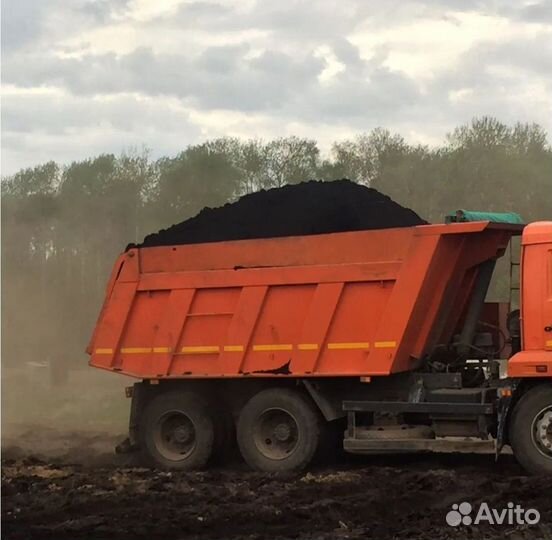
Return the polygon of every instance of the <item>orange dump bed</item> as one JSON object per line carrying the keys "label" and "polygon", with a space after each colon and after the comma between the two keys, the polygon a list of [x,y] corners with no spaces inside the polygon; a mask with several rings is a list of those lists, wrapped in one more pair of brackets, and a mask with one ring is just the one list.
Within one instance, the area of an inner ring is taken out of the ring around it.
{"label": "orange dump bed", "polygon": [[91,365],[141,378],[275,376],[360,376],[383,375],[415,368],[422,356],[438,343],[448,343],[472,291],[478,263],[501,256],[511,236],[519,233],[520,227],[486,222],[477,222],[319,235],[132,249],[118,258],[108,284],[105,301],[88,349]]}

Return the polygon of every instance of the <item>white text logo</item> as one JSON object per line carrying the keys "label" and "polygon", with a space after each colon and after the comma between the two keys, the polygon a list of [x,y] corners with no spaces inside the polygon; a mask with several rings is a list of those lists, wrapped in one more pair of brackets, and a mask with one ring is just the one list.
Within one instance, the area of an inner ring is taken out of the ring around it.
{"label": "white text logo", "polygon": [[506,507],[500,508],[492,508],[485,502],[481,503],[476,509],[468,502],[461,503],[452,505],[452,509],[446,514],[446,521],[448,525],[455,527],[462,525],[478,525],[482,523],[493,525],[534,525],[539,523],[540,519],[540,513],[535,509],[524,509],[522,506],[509,502]]}

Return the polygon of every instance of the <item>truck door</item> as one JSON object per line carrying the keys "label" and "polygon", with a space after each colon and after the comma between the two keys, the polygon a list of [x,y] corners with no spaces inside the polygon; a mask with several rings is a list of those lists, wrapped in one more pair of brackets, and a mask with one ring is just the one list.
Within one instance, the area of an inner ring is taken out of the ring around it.
{"label": "truck door", "polygon": [[523,233],[522,287],[523,350],[543,350],[552,351],[552,222],[537,222],[527,226]]}
{"label": "truck door", "polygon": [[544,337],[544,342],[545,350],[552,351],[552,245],[548,245],[547,248],[546,258],[547,268],[547,286],[546,295],[544,299],[543,313],[544,317],[544,323],[543,327]]}

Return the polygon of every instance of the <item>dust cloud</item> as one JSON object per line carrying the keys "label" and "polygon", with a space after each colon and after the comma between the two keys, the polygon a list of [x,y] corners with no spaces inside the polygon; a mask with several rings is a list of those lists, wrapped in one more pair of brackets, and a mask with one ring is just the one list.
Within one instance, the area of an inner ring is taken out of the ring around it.
{"label": "dust cloud", "polygon": [[124,386],[132,381],[88,368],[69,371],[61,385],[52,378],[51,369],[47,362],[22,361],[20,367],[2,367],[2,459],[11,459],[32,456],[36,458],[63,463],[81,463],[85,464],[106,463],[114,459],[114,446],[126,436],[128,421],[129,401],[124,398]]}

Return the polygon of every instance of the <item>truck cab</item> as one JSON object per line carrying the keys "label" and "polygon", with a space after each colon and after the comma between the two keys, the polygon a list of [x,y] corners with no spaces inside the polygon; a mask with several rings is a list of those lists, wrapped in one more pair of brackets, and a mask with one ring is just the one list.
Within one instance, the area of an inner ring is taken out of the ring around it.
{"label": "truck cab", "polygon": [[522,237],[521,271],[520,323],[521,337],[521,350],[513,355],[508,361],[508,376],[513,377],[527,378],[552,377],[552,222],[536,222],[525,226]]}

